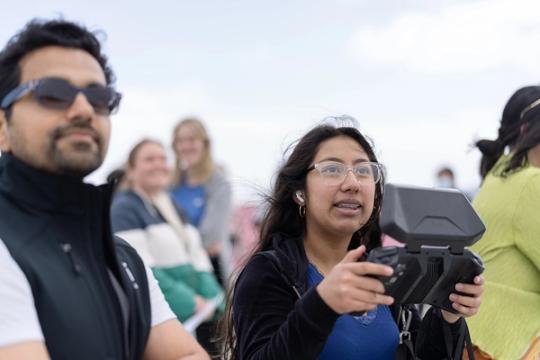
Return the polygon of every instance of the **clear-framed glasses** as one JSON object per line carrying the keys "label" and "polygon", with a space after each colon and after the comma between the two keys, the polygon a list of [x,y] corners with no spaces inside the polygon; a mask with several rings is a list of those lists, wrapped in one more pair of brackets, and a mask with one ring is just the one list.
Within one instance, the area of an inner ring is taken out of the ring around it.
{"label": "clear-framed glasses", "polygon": [[363,185],[375,184],[380,181],[384,170],[382,165],[376,162],[362,162],[350,167],[338,162],[330,161],[322,161],[324,162],[315,163],[307,169],[308,171],[315,170],[324,178],[329,185],[340,184],[345,178],[350,170],[358,182]]}

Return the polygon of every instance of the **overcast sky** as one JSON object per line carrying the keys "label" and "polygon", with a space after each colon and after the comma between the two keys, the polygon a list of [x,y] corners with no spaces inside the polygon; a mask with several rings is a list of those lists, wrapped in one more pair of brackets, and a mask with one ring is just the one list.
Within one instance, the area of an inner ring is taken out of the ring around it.
{"label": "overcast sky", "polygon": [[477,187],[479,153],[470,147],[475,139],[495,136],[504,103],[518,87],[539,82],[540,74],[540,2],[536,0],[440,1],[357,0],[227,1],[162,1],[47,1],[38,2],[1,2],[1,46],[32,17],[63,17],[83,23],[92,29],[104,31],[105,48],[118,78],[117,87],[123,94],[122,108],[112,119],[113,131],[109,153],[103,167],[90,176],[90,181],[99,182],[112,169],[122,164],[131,146],[145,136],[155,137],[169,146],[172,129],[177,120],[186,115],[200,115],[210,130],[216,159],[227,168],[234,185],[236,202],[252,199],[260,188],[267,188],[285,147],[326,116],[348,114],[358,119],[362,131],[371,137],[392,182],[428,186],[434,185],[434,172],[444,164],[455,169],[459,186],[467,190]]}

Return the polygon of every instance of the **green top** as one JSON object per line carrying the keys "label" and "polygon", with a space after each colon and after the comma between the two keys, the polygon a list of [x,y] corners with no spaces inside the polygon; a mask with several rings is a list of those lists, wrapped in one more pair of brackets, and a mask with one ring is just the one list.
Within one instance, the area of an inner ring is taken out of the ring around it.
{"label": "green top", "polygon": [[[158,282],[161,289],[168,304],[179,320],[183,322],[195,314],[195,305],[194,296],[198,295],[208,300],[218,295],[222,291],[213,273],[197,271],[191,264],[185,264],[174,267],[164,268],[153,267],[152,269],[154,276]],[[225,303],[221,302],[214,314],[213,320],[217,320],[224,311]]]}
{"label": "green top", "polygon": [[470,248],[482,257],[485,268],[484,276],[486,280],[485,288],[479,313],[468,320],[473,343],[485,352],[499,360],[517,360],[523,355],[534,337],[540,335],[540,168],[528,166],[506,177],[499,176],[511,157],[505,154],[497,163],[485,179],[473,205],[484,221],[487,229],[482,239]]}

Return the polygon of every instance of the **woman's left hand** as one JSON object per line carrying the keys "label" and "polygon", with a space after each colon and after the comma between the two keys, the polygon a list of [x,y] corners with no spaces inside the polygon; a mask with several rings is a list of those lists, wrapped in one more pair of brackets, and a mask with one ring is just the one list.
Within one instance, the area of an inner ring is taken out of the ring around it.
{"label": "woman's left hand", "polygon": [[452,302],[452,307],[458,312],[457,314],[442,310],[442,314],[445,320],[449,323],[454,323],[459,320],[460,317],[469,317],[475,315],[479,310],[481,303],[481,297],[483,290],[484,279],[481,275],[474,277],[474,284],[466,284],[460,283],[456,284],[455,289],[461,293],[462,295],[451,293],[449,298]]}

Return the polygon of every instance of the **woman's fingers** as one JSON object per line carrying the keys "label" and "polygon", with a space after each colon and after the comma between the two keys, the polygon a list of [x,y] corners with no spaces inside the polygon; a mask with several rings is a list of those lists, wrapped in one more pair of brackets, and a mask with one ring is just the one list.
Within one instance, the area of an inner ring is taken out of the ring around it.
{"label": "woman's fingers", "polygon": [[363,245],[359,246],[359,247],[348,252],[347,253],[340,263],[344,264],[347,263],[353,263],[358,262],[358,261],[366,251],[366,247]]}
{"label": "woman's fingers", "polygon": [[449,297],[452,302],[468,307],[479,307],[481,303],[481,298],[479,297],[475,297],[460,295],[452,293]]}
{"label": "woman's fingers", "polygon": [[467,317],[474,315],[478,312],[479,308],[477,307],[470,307],[459,304],[461,303],[453,302],[452,305],[452,307],[462,315],[462,316]]}
{"label": "woman's fingers", "polygon": [[364,275],[383,276],[387,277],[393,275],[393,268],[388,266],[369,262],[358,262],[354,263],[344,264],[349,267],[352,272],[358,275]]}
{"label": "woman's fingers", "polygon": [[338,264],[317,287],[318,292],[327,304],[338,313],[347,313],[355,311],[365,311],[379,304],[389,305],[393,303],[394,299],[384,294],[384,286],[378,279],[364,275],[359,275],[351,271],[349,264]]}
{"label": "woman's fingers", "polygon": [[474,284],[469,284],[459,283],[455,285],[456,290],[462,293],[467,294],[473,296],[480,296],[483,292],[483,286],[484,280],[482,276],[477,276],[474,280]]}
{"label": "woman's fingers", "polygon": [[395,301],[392,297],[383,294],[365,290],[361,289],[355,289],[358,290],[354,293],[353,298],[354,301],[359,302],[376,305],[381,304],[386,305],[390,305]]}
{"label": "woman's fingers", "polygon": [[339,272],[340,281],[345,284],[352,284],[354,287],[381,293],[384,293],[385,290],[382,282],[377,279],[378,276],[386,277],[393,272],[392,268],[378,264],[368,263],[348,263],[337,265],[337,272]]}
{"label": "woman's fingers", "polygon": [[481,296],[483,292],[483,286],[484,280],[482,276],[476,276],[474,280],[474,284],[468,284],[458,283],[455,287],[461,294],[454,293],[450,294],[449,299],[453,302],[452,307],[456,310],[462,315],[466,317],[474,315],[478,312],[481,304]]}
{"label": "woman's fingers", "polygon": [[317,290],[324,301],[333,309],[339,313],[344,313],[369,310],[380,304],[389,305],[395,302],[393,298],[384,294],[384,285],[376,278],[380,276],[385,277],[391,276],[393,272],[392,268],[384,265],[361,261],[358,261],[366,251],[365,246],[361,246],[356,249],[349,251],[340,263],[336,265],[317,287]]}
{"label": "woman's fingers", "polygon": [[355,277],[354,281],[352,281],[353,286],[358,289],[364,290],[376,293],[384,294],[385,290],[383,283],[377,279],[369,276],[352,274],[353,277]]}
{"label": "woman's fingers", "polygon": [[348,288],[343,290],[341,298],[344,302],[343,306],[349,310],[346,312],[371,310],[380,304],[385,305],[391,305],[394,300],[392,297],[382,294],[369,291],[362,289],[352,288]]}

